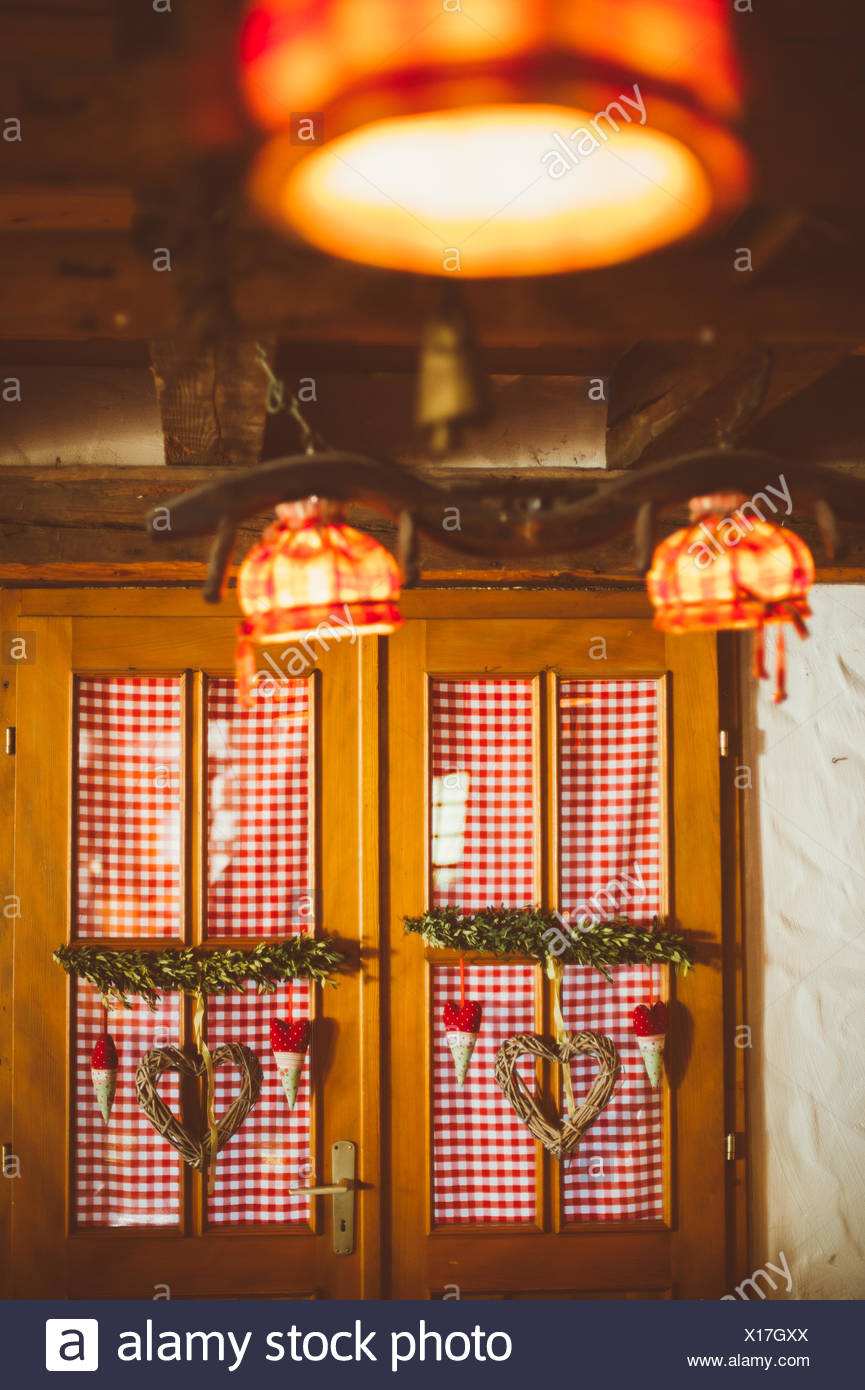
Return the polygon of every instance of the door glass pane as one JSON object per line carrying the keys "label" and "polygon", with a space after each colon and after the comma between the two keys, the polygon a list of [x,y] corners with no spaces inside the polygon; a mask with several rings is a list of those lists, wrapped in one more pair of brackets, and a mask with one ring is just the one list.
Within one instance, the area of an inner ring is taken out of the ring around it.
{"label": "door glass pane", "polygon": [[[467,964],[465,968],[465,999],[479,1001],[482,1011],[480,1031],[463,1087],[459,1087],[442,1015],[447,1000],[459,1001],[459,966],[433,966],[433,1219],[438,1224],[523,1223],[535,1221],[535,1141],[509,1105],[494,1078],[494,1058],[499,1044],[511,1034],[535,1031],[535,969],[529,965]],[[528,1057],[517,1065],[531,1090],[535,1071]]]}
{"label": "door glass pane", "polygon": [[[96,1100],[91,1075],[93,1045],[106,1028],[105,1014],[98,992],[85,981],[74,982],[73,1078],[73,1221],[80,1227],[177,1226],[181,1215],[180,1159],[175,1150],[159,1136],[137,1104],[135,1076],[139,1061],[152,1047],[177,1044],[179,1032],[179,997],[175,994],[164,996],[153,1013],[141,999],[132,999],[130,1009],[116,1008],[109,1013],[107,1027],[116,1044],[118,1059],[117,1086],[109,1123],[105,1123]],[[172,1112],[178,1113],[180,1083],[176,1074],[167,1072],[160,1082],[160,1093]]]}
{"label": "door glass pane", "polygon": [[634,923],[649,925],[661,906],[661,880],[659,758],[660,740],[658,682],[652,681],[561,681],[559,685],[560,910],[574,919],[628,915]]}
{"label": "door glass pane", "polygon": [[431,694],[432,794],[432,904],[481,908],[492,904],[527,905],[535,899],[533,684],[527,680],[433,680]]}
{"label": "door glass pane", "polygon": [[182,889],[182,686],[179,677],[81,677],[76,684],[77,749],[75,838],[76,860],[76,898],[74,930],[79,937],[168,937],[180,934]]}
{"label": "door glass pane", "polygon": [[[289,1196],[289,1188],[312,1185],[310,1130],[310,1050],[304,1062],[294,1108],[290,1111],[271,1048],[269,1034],[271,1018],[307,1018],[310,1006],[310,985],[306,980],[281,984],[273,994],[259,995],[249,983],[245,993],[211,997],[207,1002],[207,1040],[212,1051],[222,1042],[242,1042],[258,1056],[264,1072],[260,1099],[235,1135],[218,1155],[214,1190],[208,1200],[208,1221],[215,1225],[309,1222],[309,1198]],[[239,1090],[239,1073],[229,1064],[215,1070],[215,1106],[217,1118],[225,1112]]]}
{"label": "door glass pane", "polygon": [[[527,905],[536,897],[535,829],[534,688],[530,680],[432,680],[431,697],[432,905],[477,908],[500,904]],[[534,970],[530,965],[487,965],[466,967],[466,997],[482,1003],[481,1031],[463,1088],[459,1088],[442,1018],[445,1001],[459,998],[458,969],[448,966],[433,967],[434,1111],[433,1220],[443,1224],[535,1221],[535,1144],[502,1095],[493,1077],[494,1055],[501,1041],[512,1033],[534,1030]],[[523,1064],[527,1078],[533,1074],[530,1061]]]}
{"label": "door glass pane", "polygon": [[314,924],[311,818],[311,687],[307,679],[279,683],[270,697],[257,690],[255,706],[247,711],[238,704],[234,678],[210,679],[207,689],[207,935],[225,937],[279,937],[310,929]]}
{"label": "door glass pane", "polygon": [[[573,681],[559,683],[559,777],[560,909],[571,932],[589,931],[594,921],[624,915],[647,929],[661,909],[663,880],[660,769],[659,685],[654,681]],[[612,1101],[584,1138],[576,1155],[563,1164],[563,1215],[569,1222],[663,1217],[663,1091],[651,1089],[630,1021],[635,1005],[658,998],[662,984],[660,968],[622,967],[612,970],[613,985],[592,969],[567,965],[563,985],[563,1012],[568,1029],[601,1031],[613,1038],[624,1066]],[[586,1093],[597,1067],[593,1058],[571,1064],[576,1102]]]}
{"label": "door glass pane", "polygon": [[[662,1090],[652,1090],[631,1024],[631,1016],[635,1005],[660,996],[661,967],[616,967],[611,985],[592,968],[570,965],[565,968],[562,1005],[566,1027],[574,1032],[589,1029],[611,1036],[621,1058],[622,1070],[610,1103],[587,1132],[575,1155],[563,1162],[562,1213],[568,1222],[663,1218],[663,1129]],[[586,1094],[598,1069],[595,1058],[587,1057],[571,1063],[573,1090],[577,1106]]]}

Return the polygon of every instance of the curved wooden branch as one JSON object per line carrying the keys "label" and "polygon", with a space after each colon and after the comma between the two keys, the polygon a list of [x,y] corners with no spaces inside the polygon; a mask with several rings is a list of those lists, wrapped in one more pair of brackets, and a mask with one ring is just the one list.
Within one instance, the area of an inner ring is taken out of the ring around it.
{"label": "curved wooden branch", "polygon": [[[437,486],[397,462],[341,452],[305,454],[267,463],[248,471],[228,473],[150,513],[146,522],[153,538],[199,535],[219,530],[225,521],[237,524],[283,501],[299,500],[312,494],[363,505],[397,521],[407,511],[419,534],[457,551],[484,556],[515,557],[587,549],[628,531],[642,507],[659,511],[685,503],[691,497],[719,491],[738,491],[755,500],[768,517],[785,521],[805,504],[811,509],[819,501],[853,524],[865,525],[865,480],[817,464],[782,461],[764,453],[715,449],[664,460],[602,484],[583,478],[502,483],[488,476],[481,484]],[[458,507],[460,529],[443,528],[443,519]]]}

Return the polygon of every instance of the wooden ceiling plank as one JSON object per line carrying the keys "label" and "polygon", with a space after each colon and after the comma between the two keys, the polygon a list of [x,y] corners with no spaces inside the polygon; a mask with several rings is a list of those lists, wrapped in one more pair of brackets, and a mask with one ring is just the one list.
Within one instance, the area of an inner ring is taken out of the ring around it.
{"label": "wooden ceiling plank", "polygon": [[23,183],[0,186],[0,233],[12,231],[49,231],[62,228],[71,231],[94,230],[129,230],[134,214],[134,200],[130,190],[119,186],[75,185],[52,187]]}
{"label": "wooden ceiling plank", "polygon": [[[145,514],[213,478],[210,467],[74,468],[0,468],[0,582],[25,584],[47,565],[64,566],[55,579],[85,579],[94,565],[105,565],[117,572],[104,576],[115,581],[182,577],[177,566],[196,566],[183,574],[203,580],[212,537],[164,537],[157,546],[145,530]],[[574,579],[633,582],[639,579],[633,536],[627,535],[567,553],[505,561],[456,552],[423,538],[420,553],[422,572],[490,574],[506,571],[541,577],[564,573]],[[828,566],[816,522],[796,514],[795,527],[835,581],[865,570],[865,530],[846,527],[843,565]],[[393,552],[397,546],[397,524],[368,508],[350,506],[348,519],[377,537]],[[238,528],[237,556],[248,550],[272,517],[264,514],[244,520]],[[584,482],[589,492],[596,485],[608,486],[631,476],[630,471],[595,470]],[[681,508],[660,516],[656,534],[661,537],[682,524]],[[447,485],[448,479],[437,467],[435,475],[440,485]],[[865,476],[865,467],[846,470],[857,476]]]}
{"label": "wooden ceiling plank", "polygon": [[[862,284],[862,258],[842,252],[818,261],[809,272],[777,281],[774,274],[763,275],[748,292],[736,296],[726,284],[715,243],[585,275],[556,277],[555,296],[542,281],[522,280],[476,282],[465,289],[483,347],[573,352],[595,347],[603,350],[644,339],[697,343],[714,333],[716,339],[860,346],[864,331],[858,287]],[[177,333],[187,317],[175,273],[159,270],[154,246],[135,251],[122,232],[13,232],[0,236],[0,337],[22,339],[155,338]],[[414,346],[431,302],[430,286],[419,277],[400,276],[322,257],[259,233],[238,235],[233,301],[240,326],[250,333],[276,333],[286,343],[323,342],[387,347]],[[678,287],[670,294],[671,276]]]}

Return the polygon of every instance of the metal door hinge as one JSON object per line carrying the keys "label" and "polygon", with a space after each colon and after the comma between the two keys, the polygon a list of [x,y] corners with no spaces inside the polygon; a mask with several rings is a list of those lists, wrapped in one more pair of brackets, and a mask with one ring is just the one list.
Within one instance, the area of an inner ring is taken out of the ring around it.
{"label": "metal door hinge", "polygon": [[[723,1143],[723,1149],[727,1163],[733,1163],[738,1158],[744,1158],[744,1134],[735,1134],[731,1130],[730,1133],[725,1135],[725,1143]],[[743,1140],[743,1145],[740,1145],[740,1140]]]}
{"label": "metal door hinge", "polygon": [[5,753],[8,755],[14,755],[16,748],[16,729],[13,725],[5,729]]}
{"label": "metal door hinge", "polygon": [[729,753],[729,735],[727,730],[723,729],[719,731],[719,749],[721,757],[727,757]]}

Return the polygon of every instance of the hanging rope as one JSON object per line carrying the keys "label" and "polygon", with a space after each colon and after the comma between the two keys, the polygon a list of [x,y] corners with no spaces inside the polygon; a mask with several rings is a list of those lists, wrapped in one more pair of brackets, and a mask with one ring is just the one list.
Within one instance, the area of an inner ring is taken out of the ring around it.
{"label": "hanging rope", "polygon": [[210,1135],[210,1161],[208,1175],[208,1193],[213,1193],[215,1181],[218,1141],[218,1131],[215,1112],[215,1088],[212,1056],[203,1035],[203,1025],[205,1006],[205,995],[200,991],[196,996],[193,1018],[193,1031],[196,1048],[204,1063],[206,1076],[206,1119]]}
{"label": "hanging rope", "polygon": [[302,445],[306,453],[313,454],[318,449],[328,450],[330,446],[307,421],[295,396],[290,394],[286,405],[285,383],[275,376],[268,359],[267,351],[262,344],[256,344],[256,359],[267,377],[268,387],[266,402],[266,412],[271,415],[284,412],[292,417],[300,430]]}
{"label": "hanging rope", "polygon": [[753,659],[752,671],[755,679],[766,679],[768,675],[765,664],[765,638],[764,627],[762,623],[754,630],[752,655]]}
{"label": "hanging rope", "polygon": [[[570,1035],[564,1020],[561,1004],[561,989],[564,973],[564,966],[556,957],[548,956],[546,966],[547,977],[553,982],[554,989],[553,1015],[556,1034],[556,1042],[561,1045],[567,1042]],[[577,1113],[569,1062],[564,1062],[562,1068],[568,1115],[571,1120]]]}
{"label": "hanging rope", "polygon": [[786,647],[784,629],[783,625],[779,625],[776,652],[776,671],[775,688],[773,694],[773,703],[782,703],[786,698]]}

